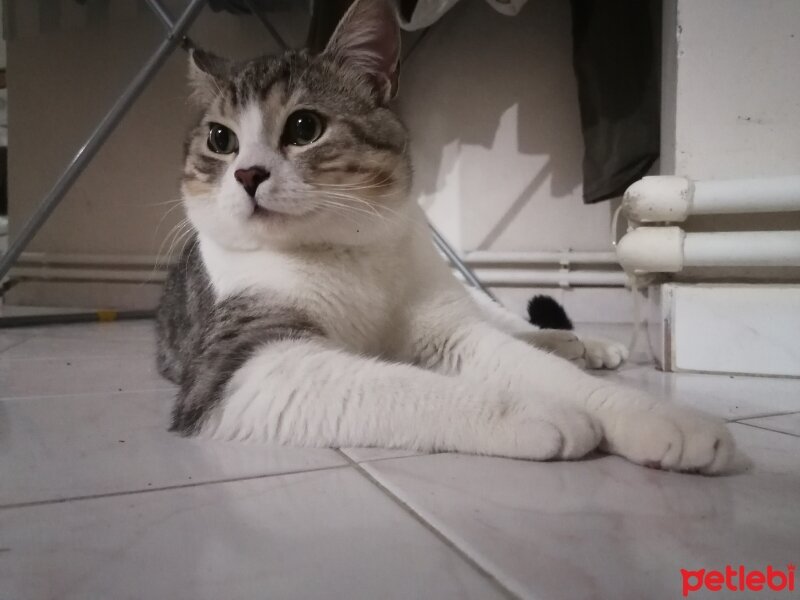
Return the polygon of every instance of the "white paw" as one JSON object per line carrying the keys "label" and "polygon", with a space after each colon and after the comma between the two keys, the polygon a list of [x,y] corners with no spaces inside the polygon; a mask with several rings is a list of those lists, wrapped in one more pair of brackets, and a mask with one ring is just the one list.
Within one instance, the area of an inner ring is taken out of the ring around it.
{"label": "white paw", "polygon": [[735,453],[735,444],[730,433],[722,421],[698,411],[661,402],[654,405],[651,410],[638,410],[622,411],[607,423],[603,449],[649,467],[671,470],[715,474],[725,471],[730,465]]}
{"label": "white paw", "polygon": [[584,357],[586,368],[591,369],[616,369],[628,358],[629,354],[628,348],[621,343],[610,340],[590,338],[583,338],[581,340],[585,349]]}
{"label": "white paw", "polygon": [[584,343],[578,337],[575,333],[566,330],[546,329],[528,332],[522,335],[521,339],[536,347],[553,353],[562,358],[572,361],[579,361],[583,359],[585,351]]}
{"label": "white paw", "polygon": [[602,440],[602,428],[590,415],[582,410],[555,406],[526,405],[513,408],[500,420],[496,423],[496,428],[491,435],[489,454],[534,460],[575,459],[581,458],[597,448]]}
{"label": "white paw", "polygon": [[571,331],[561,330],[543,329],[538,331],[528,332],[522,335],[521,339],[534,346],[552,353],[589,369],[617,369],[628,357],[629,353],[626,346],[618,342],[609,340],[589,338],[581,338]]}

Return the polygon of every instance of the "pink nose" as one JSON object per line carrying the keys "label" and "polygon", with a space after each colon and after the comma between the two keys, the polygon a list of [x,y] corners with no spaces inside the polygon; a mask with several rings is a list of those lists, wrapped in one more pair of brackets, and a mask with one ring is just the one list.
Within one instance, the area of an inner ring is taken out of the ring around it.
{"label": "pink nose", "polygon": [[234,177],[243,187],[250,197],[254,197],[257,189],[260,184],[269,178],[270,173],[261,167],[254,166],[246,169],[239,169],[234,172]]}

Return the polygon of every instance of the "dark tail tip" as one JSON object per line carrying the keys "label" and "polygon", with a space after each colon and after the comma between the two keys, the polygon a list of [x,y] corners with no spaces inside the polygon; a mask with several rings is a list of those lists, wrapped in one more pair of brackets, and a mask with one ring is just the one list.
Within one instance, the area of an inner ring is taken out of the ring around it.
{"label": "dark tail tip", "polygon": [[567,315],[563,307],[556,301],[552,297],[543,295],[537,295],[530,300],[528,304],[528,313],[530,322],[539,327],[545,329],[550,329],[573,330],[573,324]]}

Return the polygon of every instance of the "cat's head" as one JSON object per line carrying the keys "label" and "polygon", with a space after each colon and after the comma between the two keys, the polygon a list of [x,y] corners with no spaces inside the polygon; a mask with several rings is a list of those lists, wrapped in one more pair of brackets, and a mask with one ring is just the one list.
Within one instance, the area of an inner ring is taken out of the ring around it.
{"label": "cat's head", "polygon": [[190,59],[190,79],[203,116],[187,137],[182,193],[189,217],[197,230],[227,248],[249,250],[272,245],[329,243],[358,245],[385,236],[407,201],[410,178],[406,130],[387,104],[396,92],[399,55],[399,31],[394,11],[386,0],[357,0],[344,16],[327,47],[320,55],[293,51],[237,63],[197,50]]}

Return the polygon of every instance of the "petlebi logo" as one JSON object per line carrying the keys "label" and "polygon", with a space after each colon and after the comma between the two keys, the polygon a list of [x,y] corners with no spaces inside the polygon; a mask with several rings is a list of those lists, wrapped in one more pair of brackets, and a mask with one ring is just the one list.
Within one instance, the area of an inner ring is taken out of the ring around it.
{"label": "petlebi logo", "polygon": [[687,598],[691,593],[703,590],[715,592],[760,592],[764,591],[785,592],[795,591],[795,577],[796,565],[788,564],[785,569],[776,568],[771,565],[762,570],[748,569],[743,565],[736,567],[727,564],[724,571],[703,569],[693,570],[681,569],[682,583],[682,595]]}

